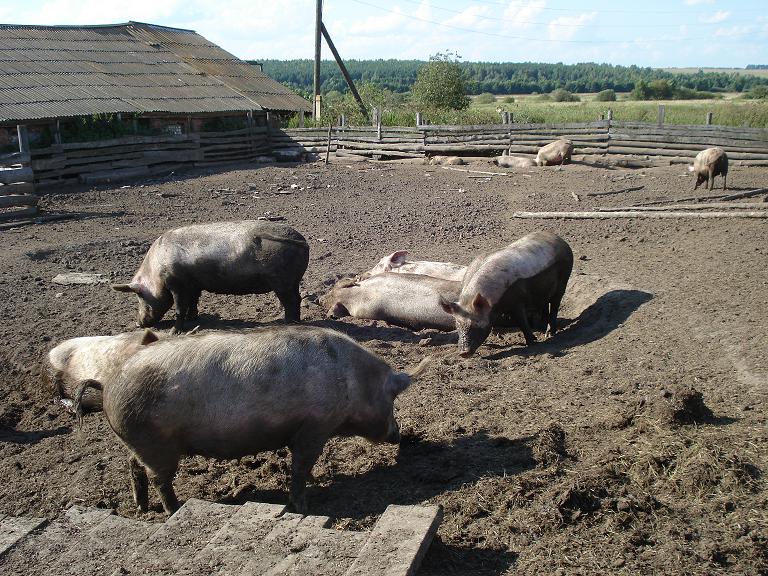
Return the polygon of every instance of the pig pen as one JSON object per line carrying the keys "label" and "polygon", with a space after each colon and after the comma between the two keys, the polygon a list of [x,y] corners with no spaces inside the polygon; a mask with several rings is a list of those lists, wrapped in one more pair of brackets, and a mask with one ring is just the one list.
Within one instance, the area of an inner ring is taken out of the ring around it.
{"label": "pig pen", "polygon": [[[152,241],[164,230],[194,222],[261,217],[283,220],[308,238],[311,260],[302,285],[304,321],[344,331],[398,369],[410,369],[428,354],[434,357],[429,370],[395,402],[403,437],[400,447],[369,444],[361,439],[333,439],[318,462],[307,494],[310,513],[334,517],[336,529],[369,529],[389,504],[442,504],[445,517],[419,574],[756,574],[768,571],[768,426],[768,366],[764,357],[768,344],[768,230],[765,220],[520,220],[509,217],[513,211],[578,210],[692,196],[693,180],[683,166],[625,170],[573,165],[486,176],[411,163],[338,163],[239,167],[217,172],[199,171],[122,185],[67,190],[42,197],[43,210],[81,213],[81,218],[0,232],[4,248],[0,256],[0,467],[0,514],[55,517],[73,503],[116,509],[118,515],[164,521],[157,494],[150,490],[151,512],[140,516],[131,501],[125,452],[100,413],[85,418],[82,428],[40,386],[40,360],[47,348],[69,337],[117,333],[134,328],[135,298],[110,290],[106,283],[63,286],[50,282],[60,272],[98,273],[113,281],[128,281]],[[519,331],[495,332],[469,360],[457,357],[455,335],[426,330],[418,333],[370,321],[329,321],[315,301],[339,276],[364,270],[395,249],[409,249],[415,259],[467,262],[478,252],[496,250],[535,229],[551,229],[569,242],[577,259],[560,315],[563,331],[553,339],[527,349]],[[290,455],[281,450],[227,462],[195,457],[183,461],[174,484],[181,501],[194,497],[227,503],[286,502]],[[246,329],[279,322],[283,315],[275,296],[204,296],[200,302],[200,329]],[[738,191],[766,186],[768,169],[732,166],[728,181]],[[498,172],[503,170],[478,160],[464,168]],[[627,193],[587,198],[584,193],[629,189]],[[169,331],[174,317],[170,312],[158,328]]]}

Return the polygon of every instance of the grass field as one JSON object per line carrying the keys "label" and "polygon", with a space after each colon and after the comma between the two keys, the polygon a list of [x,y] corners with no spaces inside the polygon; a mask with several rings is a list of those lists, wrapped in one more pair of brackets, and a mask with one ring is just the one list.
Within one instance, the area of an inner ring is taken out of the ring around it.
{"label": "grass field", "polygon": [[504,103],[501,96],[496,103],[486,104],[472,104],[469,110],[477,115],[494,115],[498,118],[497,108],[513,113],[513,121],[520,123],[549,123],[582,122],[597,120],[611,108],[614,120],[627,121],[655,122],[657,118],[659,104],[665,104],[665,122],[672,124],[704,124],[708,112],[713,112],[713,124],[733,126],[768,127],[768,102],[740,99],[731,94],[720,100],[708,100],[638,101],[622,100],[620,95],[617,102],[596,102],[593,94],[581,94],[582,102],[542,102],[537,100],[537,96],[515,96],[515,103]]}

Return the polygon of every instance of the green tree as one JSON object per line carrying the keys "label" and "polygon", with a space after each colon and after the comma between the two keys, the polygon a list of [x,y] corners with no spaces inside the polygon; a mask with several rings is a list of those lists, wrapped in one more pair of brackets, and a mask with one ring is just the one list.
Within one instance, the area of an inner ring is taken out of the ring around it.
{"label": "green tree", "polygon": [[466,94],[466,85],[462,68],[458,60],[459,56],[451,52],[439,53],[431,56],[429,61],[420,68],[412,91],[414,104],[426,110],[441,109],[463,110],[469,107],[470,99]]}
{"label": "green tree", "polygon": [[553,101],[558,102],[575,102],[580,101],[580,98],[571,92],[567,90],[562,88],[558,88],[551,92],[550,96]]}

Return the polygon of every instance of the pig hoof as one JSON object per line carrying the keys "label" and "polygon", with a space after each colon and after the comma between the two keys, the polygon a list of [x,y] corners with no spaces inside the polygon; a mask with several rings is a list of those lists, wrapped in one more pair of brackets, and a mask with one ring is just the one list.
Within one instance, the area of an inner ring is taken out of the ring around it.
{"label": "pig hoof", "polygon": [[182,330],[175,327],[170,330],[170,334],[173,335],[178,335],[182,334],[183,331]]}

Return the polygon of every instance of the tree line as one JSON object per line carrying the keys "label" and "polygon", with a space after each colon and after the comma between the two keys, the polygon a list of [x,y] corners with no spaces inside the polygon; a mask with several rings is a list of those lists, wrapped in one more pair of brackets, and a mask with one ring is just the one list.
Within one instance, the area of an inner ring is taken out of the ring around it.
{"label": "tree line", "polygon": [[[641,81],[646,87],[654,82],[665,81],[668,85],[683,89],[707,92],[746,92],[756,86],[768,85],[768,78],[729,72],[698,72],[690,74],[676,73],[654,68],[591,63],[576,64],[461,62],[460,66],[463,73],[468,94],[516,94],[549,93],[559,88],[574,92],[599,92],[605,90],[630,93]],[[425,61],[418,60],[353,60],[345,60],[348,71],[356,83],[369,83],[396,93],[410,92]],[[311,94],[313,87],[313,64],[311,59],[296,60],[265,60],[261,62],[265,74],[307,96]],[[334,60],[324,60],[321,66],[321,89],[324,94],[333,91],[346,92],[347,86]]]}

